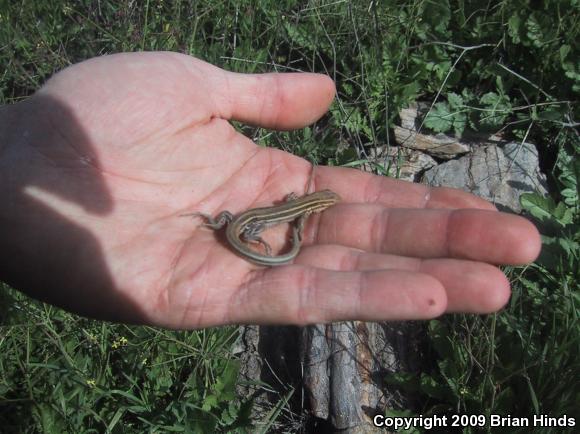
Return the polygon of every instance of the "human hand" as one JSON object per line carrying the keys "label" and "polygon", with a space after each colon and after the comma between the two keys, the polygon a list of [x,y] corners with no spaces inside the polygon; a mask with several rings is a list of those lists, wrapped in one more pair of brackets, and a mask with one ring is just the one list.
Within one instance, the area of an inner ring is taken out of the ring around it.
{"label": "human hand", "polygon": [[[1,110],[0,136],[9,144],[0,148],[0,195],[8,205],[0,214],[5,222],[0,229],[0,244],[3,248],[1,278],[38,298],[92,317],[181,328],[192,328],[234,323],[311,323],[350,319],[373,320],[427,319],[448,312],[488,313],[502,308],[509,296],[509,282],[494,264],[521,264],[535,259],[541,246],[536,228],[522,218],[497,212],[490,204],[464,192],[403,182],[348,169],[317,167],[313,181],[314,190],[329,188],[339,193],[344,201],[307,222],[302,251],[292,265],[270,268],[259,267],[240,258],[198,221],[178,216],[196,210],[214,215],[225,209],[235,212],[280,201],[290,192],[303,193],[311,170],[308,162],[281,151],[259,147],[238,132],[227,121],[235,120],[275,129],[294,129],[312,123],[326,111],[334,95],[334,85],[327,77],[313,74],[281,74],[247,75],[228,72],[188,56],[172,53],[134,53],[100,57],[72,66],[54,76],[37,94],[23,102]],[[270,232],[270,243],[281,247],[285,233],[279,228]]]}

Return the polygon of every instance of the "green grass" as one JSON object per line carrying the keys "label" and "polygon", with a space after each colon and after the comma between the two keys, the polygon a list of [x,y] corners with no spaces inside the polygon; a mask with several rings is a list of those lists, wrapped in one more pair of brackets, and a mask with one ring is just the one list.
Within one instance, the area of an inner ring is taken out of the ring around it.
{"label": "green grass", "polygon": [[30,300],[13,290],[2,287],[2,324],[0,331],[2,354],[0,361],[0,419],[3,432],[41,432],[45,433],[82,432],[207,432],[232,431],[237,427],[249,426],[250,400],[235,402],[235,388],[239,367],[238,362],[231,356],[230,349],[237,336],[237,328],[219,328],[196,331],[169,331],[155,328],[118,325],[81,318],[45,304]]}
{"label": "green grass", "polygon": [[[529,140],[539,145],[541,162],[550,179],[553,201],[530,196],[524,206],[540,225],[545,241],[543,258],[533,266],[508,271],[515,292],[507,309],[500,314],[481,317],[455,315],[431,322],[428,330],[434,363],[418,378],[401,376],[389,380],[420,392],[420,405],[408,412],[458,411],[487,414],[496,413],[528,416],[533,412],[571,415],[580,408],[578,298],[578,130],[580,84],[578,2],[549,0],[459,1],[240,1],[21,1],[0,0],[0,104],[14,103],[32,94],[49,76],[70,64],[98,55],[122,51],[169,50],[191,54],[222,67],[239,72],[314,71],[328,74],[337,82],[338,94],[329,114],[313,126],[300,131],[274,134],[259,128],[236,126],[263,146],[275,146],[324,164],[357,165],[366,159],[372,147],[393,143],[392,129],[399,109],[414,100],[426,101],[433,108],[424,120],[424,129],[462,134],[468,131],[499,132],[509,138]],[[231,329],[179,332],[105,324],[83,319],[27,299],[3,287],[0,370],[0,427],[17,432],[135,432],[185,431],[196,423],[230,432],[236,424],[250,428],[246,418],[249,402],[232,401],[237,363],[227,352],[235,334]]]}

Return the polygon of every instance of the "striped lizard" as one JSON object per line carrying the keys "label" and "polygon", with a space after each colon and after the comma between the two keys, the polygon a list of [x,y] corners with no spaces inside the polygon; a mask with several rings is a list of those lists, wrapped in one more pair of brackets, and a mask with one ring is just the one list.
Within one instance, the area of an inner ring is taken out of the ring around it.
{"label": "striped lizard", "polygon": [[[234,216],[228,211],[223,211],[214,218],[206,214],[197,212],[183,215],[184,216],[201,216],[207,220],[206,226],[218,230],[227,224],[226,237],[229,245],[243,258],[259,265],[272,266],[285,264],[293,260],[299,252],[301,245],[303,227],[308,216],[313,213],[321,212],[337,203],[340,199],[339,195],[330,190],[323,190],[299,197],[293,193],[288,196],[285,203],[274,206],[253,208]],[[261,232],[268,227],[292,221],[296,221],[292,231],[292,248],[286,253],[271,257],[271,248],[260,236]],[[246,242],[255,242],[264,246],[266,254],[261,254],[249,248]]]}

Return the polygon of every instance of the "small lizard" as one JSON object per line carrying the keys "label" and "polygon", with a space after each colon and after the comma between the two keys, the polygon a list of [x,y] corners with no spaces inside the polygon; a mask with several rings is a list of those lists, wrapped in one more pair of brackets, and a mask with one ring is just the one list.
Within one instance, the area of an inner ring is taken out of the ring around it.
{"label": "small lizard", "polygon": [[[313,213],[321,212],[337,203],[340,199],[339,195],[330,190],[323,190],[299,197],[291,193],[284,204],[273,206],[250,209],[235,216],[228,211],[223,211],[214,218],[206,214],[197,212],[183,215],[184,216],[202,216],[208,221],[205,225],[217,230],[227,225],[226,234],[228,242],[233,249],[244,258],[256,264],[270,266],[286,264],[295,258],[299,252],[301,245],[303,227],[308,216]],[[296,220],[292,233],[292,247],[289,252],[276,256],[271,256],[271,248],[260,236],[261,232],[268,227]],[[245,242],[256,242],[264,246],[267,255],[261,254],[249,248]]]}

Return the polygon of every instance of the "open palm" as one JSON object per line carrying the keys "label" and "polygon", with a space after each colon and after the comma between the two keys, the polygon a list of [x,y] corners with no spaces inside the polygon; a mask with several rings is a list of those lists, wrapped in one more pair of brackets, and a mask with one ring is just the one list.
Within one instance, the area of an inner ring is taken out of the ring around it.
{"label": "open palm", "polygon": [[[19,109],[34,116],[36,128],[31,137],[49,137],[28,147],[37,176],[22,182],[30,207],[39,220],[33,236],[46,239],[41,245],[57,245],[64,252],[49,259],[33,255],[34,261],[47,262],[45,281],[50,280],[50,292],[35,295],[84,314],[117,320],[187,328],[233,323],[310,323],[353,318],[375,320],[431,318],[447,311],[488,312],[501,308],[509,296],[509,284],[494,264],[527,262],[536,257],[539,247],[537,231],[523,219],[500,213],[484,201],[457,190],[435,189],[339,168],[318,167],[313,180],[313,189],[331,188],[343,198],[342,203],[307,221],[303,250],[292,265],[270,268],[256,266],[239,257],[197,219],[179,217],[185,213],[199,211],[214,215],[226,209],[235,213],[281,201],[289,192],[304,193],[311,170],[307,162],[284,152],[259,147],[231,127],[229,119],[277,129],[299,128],[316,120],[327,110],[335,91],[329,78],[313,74],[244,75],[227,72],[191,57],[174,53],[136,53],[107,56],[80,63],[59,73]],[[274,230],[270,236],[274,246],[282,246],[286,231]],[[40,210],[52,210],[55,216],[40,218]]]}

